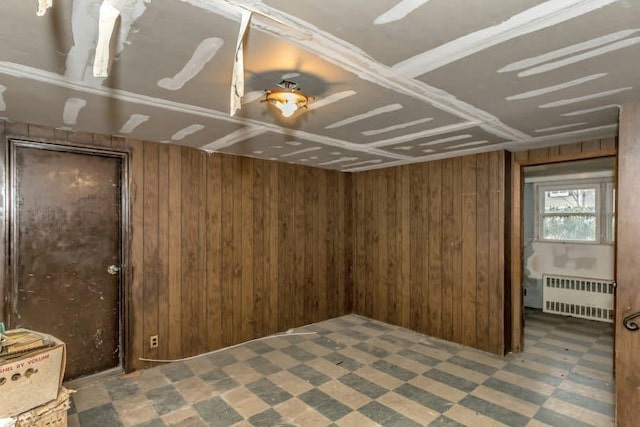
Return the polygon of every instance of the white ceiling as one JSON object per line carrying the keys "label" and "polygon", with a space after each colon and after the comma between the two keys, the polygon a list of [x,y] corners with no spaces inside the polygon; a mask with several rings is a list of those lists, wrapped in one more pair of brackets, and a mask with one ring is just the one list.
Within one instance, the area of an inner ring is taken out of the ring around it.
{"label": "white ceiling", "polygon": [[[55,0],[43,16],[36,16],[38,1],[2,0],[0,7],[0,118],[49,126],[193,146],[201,149],[347,171],[357,171],[499,149],[520,149],[616,136],[618,105],[640,100],[640,0],[322,0],[104,0],[121,12],[111,42],[112,57],[108,78],[95,78],[92,73],[97,40],[100,0]],[[258,100],[285,76],[295,81],[314,98],[308,108],[285,120]],[[253,13],[243,48],[245,89],[242,107],[235,116],[230,116],[230,89],[241,16],[248,11]]]}

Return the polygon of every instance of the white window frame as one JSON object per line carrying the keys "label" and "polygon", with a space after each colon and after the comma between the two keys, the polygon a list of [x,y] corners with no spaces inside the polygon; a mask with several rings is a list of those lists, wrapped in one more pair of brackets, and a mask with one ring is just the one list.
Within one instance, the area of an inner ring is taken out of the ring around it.
{"label": "white window frame", "polygon": [[606,198],[602,206],[603,212],[603,219],[605,219],[605,230],[604,242],[610,244],[614,244],[615,240],[615,231],[614,222],[616,218],[616,202],[615,198],[617,194],[614,181],[610,181],[605,183],[604,182],[605,190],[604,194]]}
{"label": "white window frame", "polygon": [[[613,191],[616,189],[612,178],[593,178],[591,179],[585,179],[560,182],[556,181],[539,182],[534,184],[535,204],[536,208],[535,223],[535,239],[538,241],[552,243],[566,243],[592,245],[595,244],[612,244],[615,238],[611,220],[615,217],[615,209],[613,205]],[[588,240],[545,239],[543,231],[544,217],[558,214],[544,214],[544,204],[545,200],[544,196],[546,191],[557,191],[577,189],[580,188],[596,188],[596,194],[595,207],[596,233],[595,240]]]}

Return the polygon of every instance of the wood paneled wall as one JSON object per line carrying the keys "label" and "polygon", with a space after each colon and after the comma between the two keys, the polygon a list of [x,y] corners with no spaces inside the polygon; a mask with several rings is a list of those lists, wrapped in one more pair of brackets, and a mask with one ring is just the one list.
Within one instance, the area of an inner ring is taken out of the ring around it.
{"label": "wood paneled wall", "polygon": [[617,151],[617,138],[600,139],[556,146],[514,152],[513,157],[514,161],[521,165],[528,165],[576,160],[590,158],[616,155]]}
{"label": "wood paneled wall", "polygon": [[434,336],[499,354],[505,352],[505,247],[507,228],[506,220],[509,153],[501,151],[359,173],[353,176],[354,210],[354,311],[359,314],[405,327]]}
{"label": "wood paneled wall", "polygon": [[[4,140],[4,134],[67,143],[115,148],[129,152],[131,232],[129,278],[129,329],[128,368],[146,367],[138,358],[178,358],[197,354],[351,312],[351,294],[349,280],[351,206],[348,175],[337,172],[287,164],[223,155],[211,155],[191,148],[66,131],[21,124],[11,124],[0,121],[0,140]],[[148,338],[159,334],[159,348],[149,349]],[[7,193],[3,173],[1,191]]]}
{"label": "wood paneled wall", "polygon": [[[511,311],[505,304],[512,289],[504,286],[509,270],[509,216],[510,154],[495,152],[352,174],[232,156],[208,154],[189,148],[0,121],[0,141],[7,135],[120,150],[129,152],[130,219],[128,368],[145,367],[137,358],[181,358],[310,323],[353,312],[498,354],[508,349],[511,336],[505,329]],[[615,153],[616,143],[614,138],[514,153],[514,165]],[[159,349],[148,349],[148,336],[159,335]],[[2,196],[7,192],[3,163],[0,172]]]}
{"label": "wood paneled wall", "polygon": [[[132,252],[134,301],[142,301],[141,306],[133,309],[144,311],[143,325],[133,327],[134,343],[144,343],[134,353],[144,353],[148,357],[173,358],[200,353],[347,313],[345,286],[347,260],[345,250],[345,176],[336,172],[259,160],[222,155],[211,155],[189,148],[145,142],[127,141],[132,151],[133,180],[142,184],[134,193]],[[156,352],[146,348],[147,336],[157,334],[169,338]]]}
{"label": "wood paneled wall", "polygon": [[637,331],[632,327],[637,325],[640,308],[640,288],[637,280],[640,269],[638,262],[638,242],[640,238],[640,218],[638,214],[640,203],[638,196],[638,185],[640,181],[640,171],[637,166],[640,161],[640,103],[622,105],[620,117],[620,155],[618,159],[617,196],[616,276],[617,286],[616,290],[615,345],[616,423],[621,427],[638,425],[640,414],[640,373],[638,369],[638,355],[640,351],[640,342]]}

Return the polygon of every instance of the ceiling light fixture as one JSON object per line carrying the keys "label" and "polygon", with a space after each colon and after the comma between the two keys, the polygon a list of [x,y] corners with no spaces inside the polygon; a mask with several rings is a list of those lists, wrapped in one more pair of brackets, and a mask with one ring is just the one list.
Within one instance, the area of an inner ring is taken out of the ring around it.
{"label": "ceiling light fixture", "polygon": [[299,89],[299,85],[293,81],[283,80],[277,84],[278,88],[266,90],[266,98],[261,102],[267,102],[278,109],[285,118],[291,117],[295,112],[301,108],[306,108],[309,98],[306,94]]}

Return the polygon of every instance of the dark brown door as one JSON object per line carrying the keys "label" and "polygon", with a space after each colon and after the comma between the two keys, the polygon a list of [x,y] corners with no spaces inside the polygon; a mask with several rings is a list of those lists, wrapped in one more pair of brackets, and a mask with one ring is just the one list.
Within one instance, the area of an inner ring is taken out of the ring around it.
{"label": "dark brown door", "polygon": [[11,286],[11,327],[23,327],[52,334],[67,344],[66,380],[120,366],[120,314],[121,214],[121,194],[122,158],[68,151],[61,147],[12,141],[10,145],[11,163],[11,214],[10,227],[11,239],[10,256]]}

